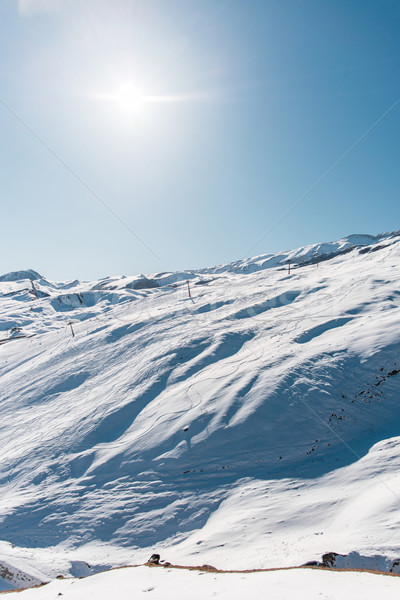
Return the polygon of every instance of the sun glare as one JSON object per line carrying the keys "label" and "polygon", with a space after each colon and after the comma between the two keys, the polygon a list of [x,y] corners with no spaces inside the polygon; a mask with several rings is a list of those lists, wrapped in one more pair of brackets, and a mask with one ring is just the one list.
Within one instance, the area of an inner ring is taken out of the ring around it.
{"label": "sun glare", "polygon": [[112,115],[125,124],[136,125],[141,122],[149,122],[150,106],[170,105],[190,102],[204,100],[205,96],[189,94],[163,93],[154,93],[153,90],[145,89],[131,80],[126,80],[112,86],[110,83],[108,92],[86,92],[84,96],[102,102],[108,107],[107,111],[108,115]]}
{"label": "sun glare", "polygon": [[122,111],[129,114],[135,114],[139,113],[142,109],[146,101],[145,96],[142,91],[133,84],[131,82],[122,84],[116,93],[114,98],[116,106]]}

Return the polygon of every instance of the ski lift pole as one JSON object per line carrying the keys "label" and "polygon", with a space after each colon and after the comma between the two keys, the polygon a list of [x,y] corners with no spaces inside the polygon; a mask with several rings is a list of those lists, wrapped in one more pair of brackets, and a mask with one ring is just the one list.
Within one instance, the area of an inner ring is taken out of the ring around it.
{"label": "ski lift pole", "polygon": [[73,339],[75,336],[75,334],[73,328],[73,324],[74,323],[70,322],[67,324],[70,326]]}
{"label": "ski lift pole", "polygon": [[190,287],[189,280],[187,280],[188,294],[189,298],[192,298],[191,293]]}
{"label": "ski lift pole", "polygon": [[35,286],[33,280],[31,280],[31,288],[30,293],[36,297],[36,299],[39,299],[39,297]]}

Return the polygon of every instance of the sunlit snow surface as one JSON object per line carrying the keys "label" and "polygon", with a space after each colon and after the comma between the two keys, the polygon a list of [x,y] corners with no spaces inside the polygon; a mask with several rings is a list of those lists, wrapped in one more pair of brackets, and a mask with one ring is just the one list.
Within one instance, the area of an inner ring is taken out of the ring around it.
{"label": "sunlit snow surface", "polygon": [[256,600],[294,600],[375,600],[380,597],[389,600],[398,600],[400,582],[400,578],[366,573],[324,572],[313,570],[291,570],[244,574],[245,573],[222,574],[166,569],[151,569],[143,567],[116,570],[80,580],[70,579],[53,581],[49,585],[22,593],[14,593],[6,598],[18,600],[53,600],[59,596],[67,600],[109,600],[114,597],[120,600],[144,599],[163,600],[203,600],[209,598],[217,598],[221,600],[242,600],[247,597]]}
{"label": "sunlit snow surface", "polygon": [[330,551],[375,557],[369,567],[399,558],[400,472],[400,232],[378,236],[353,236],[336,242],[201,270],[132,277],[109,277],[97,282],[52,283],[32,271],[18,272],[0,278],[1,498],[0,561],[41,582],[60,574],[87,575],[113,565],[144,562],[156,551],[169,561],[182,564],[212,564],[218,568],[243,569],[300,565]]}

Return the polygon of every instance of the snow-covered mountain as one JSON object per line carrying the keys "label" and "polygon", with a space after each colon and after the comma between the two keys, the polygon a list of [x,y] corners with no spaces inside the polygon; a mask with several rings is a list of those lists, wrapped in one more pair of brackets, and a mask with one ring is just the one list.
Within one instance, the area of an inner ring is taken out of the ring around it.
{"label": "snow-covered mountain", "polygon": [[[105,278],[97,282],[51,282],[31,269],[0,276],[0,392],[1,428],[0,563],[27,585],[63,574],[86,575],[114,565],[145,562],[155,550],[172,562],[183,564],[212,564],[219,568],[248,569],[299,565],[333,551],[347,556],[336,557],[336,565],[397,570],[400,548],[397,533],[400,517],[400,231],[378,236],[351,236],[339,241],[194,271]],[[15,587],[11,577],[4,576],[4,587]]]}

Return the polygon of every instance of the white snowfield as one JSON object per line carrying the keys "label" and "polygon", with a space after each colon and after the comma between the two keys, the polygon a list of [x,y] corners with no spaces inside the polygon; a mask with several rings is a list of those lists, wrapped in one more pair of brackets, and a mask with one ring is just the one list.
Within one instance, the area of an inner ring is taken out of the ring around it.
{"label": "white snowfield", "polygon": [[56,580],[41,588],[27,590],[21,594],[17,592],[4,597],[25,600],[53,600],[60,597],[64,600],[109,600],[113,598],[120,600],[130,600],[139,598],[157,600],[203,600],[207,598],[216,598],[224,600],[242,600],[248,598],[255,600],[294,600],[375,600],[379,598],[386,600],[399,600],[400,578],[356,572],[330,572],[301,569],[244,574],[242,573],[224,574],[168,569],[158,569],[142,567],[110,571],[80,580],[74,579]]}
{"label": "white snowfield", "polygon": [[[113,566],[145,563],[155,551],[170,563],[188,565],[210,564],[222,570],[299,566],[333,551],[330,566],[400,572],[400,231],[379,236],[350,236],[340,241],[195,271],[132,277],[108,277],[97,282],[50,282],[31,269],[0,276],[0,438],[2,451],[0,465],[0,580],[3,589],[31,586],[62,575],[78,577],[94,574]],[[375,598],[379,589],[383,598],[399,597],[400,581],[397,577],[359,573],[300,570],[245,574],[222,574],[141,567],[99,574],[82,580],[61,580],[22,593],[28,597],[110,597],[117,585],[120,599],[154,586],[153,597],[182,597],[190,585],[190,597],[265,597],[269,589],[272,598]]]}

